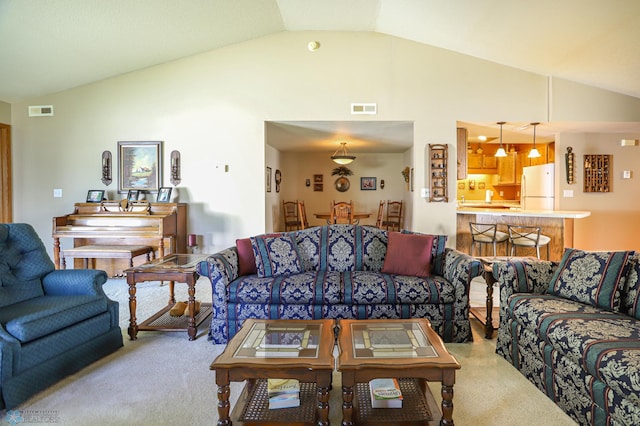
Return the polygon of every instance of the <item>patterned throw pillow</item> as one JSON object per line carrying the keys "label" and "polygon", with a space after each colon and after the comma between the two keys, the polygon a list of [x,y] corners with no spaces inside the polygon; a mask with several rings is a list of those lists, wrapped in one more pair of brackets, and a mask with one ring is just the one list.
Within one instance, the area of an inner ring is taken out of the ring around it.
{"label": "patterned throw pillow", "polygon": [[301,264],[295,241],[289,234],[278,236],[270,236],[264,235],[250,238],[256,262],[257,273],[259,277],[269,277],[287,274],[301,273]]}
{"label": "patterned throw pillow", "polygon": [[421,277],[425,278],[430,276],[431,268],[431,258],[433,242],[433,235],[407,234],[402,234],[399,232],[389,232],[387,249],[382,272],[389,274]]}
{"label": "patterned throw pillow", "polygon": [[607,252],[591,252],[567,248],[562,259],[550,282],[548,292],[563,298],[591,305],[612,311],[618,310],[620,303],[620,290],[626,276],[629,265],[628,259],[634,253],[629,251]]}

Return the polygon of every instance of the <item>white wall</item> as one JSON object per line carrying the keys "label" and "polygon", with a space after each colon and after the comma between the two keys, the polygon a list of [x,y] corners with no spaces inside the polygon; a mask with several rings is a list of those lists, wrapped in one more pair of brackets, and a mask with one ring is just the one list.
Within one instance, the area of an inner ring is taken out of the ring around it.
{"label": "white wall", "polygon": [[[324,120],[352,120],[348,106],[353,102],[377,102],[379,114],[365,119],[414,122],[414,142],[411,159],[418,189],[425,184],[425,150],[429,143],[448,143],[452,160],[455,156],[456,121],[545,121],[548,117],[548,78],[440,49],[376,33],[304,32],[284,32],[55,94],[12,105],[14,172],[14,220],[33,223],[47,245],[51,246],[51,217],[70,213],[74,203],[85,199],[87,190],[104,188],[100,180],[100,155],[104,149],[115,153],[118,140],[164,140],[165,185],[169,185],[167,168],[169,154],[174,148],[182,151],[182,182],[179,187],[179,201],[189,202],[189,232],[204,235],[204,252],[213,252],[234,243],[237,238],[264,232],[273,221],[273,211],[266,213],[267,203],[280,205],[279,194],[265,195],[265,162],[284,161],[265,149],[265,121]],[[419,190],[405,195],[412,206],[411,228],[418,231],[451,234],[449,245],[455,245],[455,203],[429,203],[419,197]],[[55,117],[27,118],[28,104],[52,104],[55,109]],[[453,194],[456,183],[455,162],[450,161],[449,184]],[[314,53],[306,50],[308,40],[319,40],[323,47]],[[63,188],[64,198],[52,198],[52,188]],[[229,164],[229,173],[217,171],[215,164]],[[579,117],[582,104],[576,104],[574,112]],[[112,195],[116,182],[106,188]],[[609,94],[613,100],[629,98]],[[637,109],[638,99],[629,104]]]}

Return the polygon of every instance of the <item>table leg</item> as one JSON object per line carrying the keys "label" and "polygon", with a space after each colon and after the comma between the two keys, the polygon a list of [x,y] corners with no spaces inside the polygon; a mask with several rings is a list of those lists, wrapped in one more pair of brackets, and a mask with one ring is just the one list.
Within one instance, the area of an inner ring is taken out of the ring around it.
{"label": "table leg", "polygon": [[[189,340],[192,341],[196,339],[197,334],[197,330],[195,318],[195,279],[189,279],[187,285],[188,283],[188,307],[189,311],[188,324],[188,332]],[[173,284],[173,282],[170,283]]]}
{"label": "table leg", "polygon": [[128,330],[129,335],[131,340],[136,340],[137,336],[138,328],[136,316],[136,290],[135,273],[127,273],[127,282],[129,286],[129,300],[130,322]]}
{"label": "table leg", "polygon": [[355,376],[346,372],[342,372],[342,378],[343,382],[342,391],[343,402],[342,407],[343,415],[342,426],[353,426],[354,423],[352,418],[353,414],[353,392]]}
{"label": "table leg", "polygon": [[448,384],[443,381],[441,393],[442,397],[442,401],[441,405],[442,413],[441,425],[449,425],[453,426],[454,424],[452,415],[453,411],[453,384]]}
{"label": "table leg", "polygon": [[174,281],[170,281],[169,284],[169,299],[168,303],[169,305],[173,305],[176,303],[175,296],[175,290],[174,292],[175,283]]}
{"label": "table leg", "polygon": [[496,281],[493,275],[492,268],[491,264],[484,267],[484,272],[483,276],[486,282],[487,289],[486,290],[487,294],[486,301],[486,308],[485,331],[485,338],[489,339],[492,338],[494,330],[493,323],[492,315],[493,309],[493,288]]}
{"label": "table leg", "polygon": [[218,387],[217,391],[218,403],[218,419],[217,426],[231,426],[231,421],[229,416],[230,408],[230,400],[229,402],[230,388],[229,381],[227,372],[219,369],[216,373]]}
{"label": "table leg", "polygon": [[318,426],[329,426],[329,390],[331,381],[331,377],[332,371],[327,373],[321,373],[317,379],[317,390],[318,404],[317,409],[319,418],[318,421]]}

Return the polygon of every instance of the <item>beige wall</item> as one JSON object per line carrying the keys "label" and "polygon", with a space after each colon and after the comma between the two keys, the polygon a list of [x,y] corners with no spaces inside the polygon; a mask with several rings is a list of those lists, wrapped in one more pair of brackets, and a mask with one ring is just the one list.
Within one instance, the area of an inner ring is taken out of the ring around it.
{"label": "beige wall", "polygon": [[11,105],[5,102],[0,101],[0,123],[7,124],[11,124]]}
{"label": "beige wall", "polygon": [[[338,177],[330,175],[337,165],[328,158],[332,153],[322,155],[307,153],[285,153],[281,158],[282,184],[280,194],[275,194],[275,186],[272,182],[272,191],[267,197],[270,207],[266,210],[273,213],[272,228],[266,231],[283,230],[282,200],[290,201],[298,199],[304,201],[310,225],[326,225],[326,221],[314,218],[313,213],[328,212],[331,201],[353,201],[356,211],[370,213],[371,217],[359,222],[365,225],[374,225],[380,200],[403,200],[409,194],[400,171],[405,167],[404,154],[358,154],[356,160],[347,166],[354,174],[348,177],[351,186],[347,192],[338,192],[333,184]],[[360,190],[360,177],[377,177],[377,190]],[[323,192],[314,191],[314,175],[317,174],[323,175]],[[385,180],[385,189],[380,188],[380,179]],[[312,182],[310,187],[305,186],[306,178]],[[271,173],[275,173],[274,167]]]}
{"label": "beige wall", "polygon": [[[416,192],[405,193],[412,212],[408,223],[417,231],[450,234],[449,245],[455,245],[455,203],[429,203],[420,197],[419,188],[427,185],[424,166],[428,143],[448,143],[451,158],[455,158],[456,121],[548,121],[548,78],[405,40],[374,33],[288,32],[269,36],[52,95],[13,105],[15,221],[31,222],[50,247],[51,217],[71,212],[73,203],[85,200],[87,189],[100,189],[100,153],[111,149],[115,157],[118,140],[164,140],[165,185],[169,185],[166,167],[170,150],[179,149],[182,154],[182,182],[179,187],[179,200],[189,202],[189,232],[204,235],[203,251],[212,252],[235,243],[235,239],[265,231],[274,221],[273,201],[265,195],[265,164],[275,159],[274,170],[286,161],[284,156],[265,148],[265,121],[354,120],[348,110],[351,102],[376,102],[379,113],[364,120],[409,121],[414,122],[414,143],[410,154],[404,154],[402,162],[415,168]],[[615,116],[640,118],[638,99],[571,86],[572,91],[554,98],[554,111],[570,110],[574,119]],[[55,117],[27,118],[27,105],[49,104],[55,106]],[[321,40],[322,48],[314,53],[305,49],[309,40]],[[450,161],[449,184],[455,194],[455,163]],[[63,198],[52,198],[52,188],[63,188]],[[594,111],[603,96],[609,108]],[[609,113],[611,103],[622,106],[616,114]],[[107,190],[113,198],[116,180]],[[229,165],[228,173],[214,165]],[[582,115],[587,100],[591,108]]]}

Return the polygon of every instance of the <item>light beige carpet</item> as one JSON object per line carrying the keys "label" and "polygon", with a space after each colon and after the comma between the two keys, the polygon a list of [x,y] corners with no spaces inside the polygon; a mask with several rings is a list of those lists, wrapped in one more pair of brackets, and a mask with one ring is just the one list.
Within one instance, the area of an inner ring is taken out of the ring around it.
{"label": "light beige carpet", "polygon": [[[32,398],[19,408],[25,422],[83,426],[90,425],[214,425],[217,420],[215,376],[208,366],[223,349],[222,345],[212,345],[206,338],[206,324],[200,327],[198,340],[189,342],[185,332],[140,332],[136,341],[129,341],[126,331],[129,317],[127,285],[123,279],[111,279],[105,286],[105,292],[120,303],[120,317],[125,346],[116,352],[71,376]],[[448,349],[457,357],[462,366],[456,377],[453,418],[457,425],[575,425],[569,418],[509,364],[494,353],[496,341],[483,339],[483,329],[473,320],[475,342],[467,344],[447,344]],[[168,287],[157,282],[149,282],[138,285],[138,318],[142,321],[167,303]],[[330,418],[332,424],[339,426],[341,419],[340,373],[334,373],[334,389],[331,393]],[[197,299],[211,301],[211,291],[207,279],[201,278],[197,285]],[[178,300],[186,300],[186,285],[176,284]],[[239,395],[241,384],[232,384],[232,405]],[[436,382],[431,387],[438,401],[440,386]],[[6,424],[6,412],[1,412],[0,424]]]}

